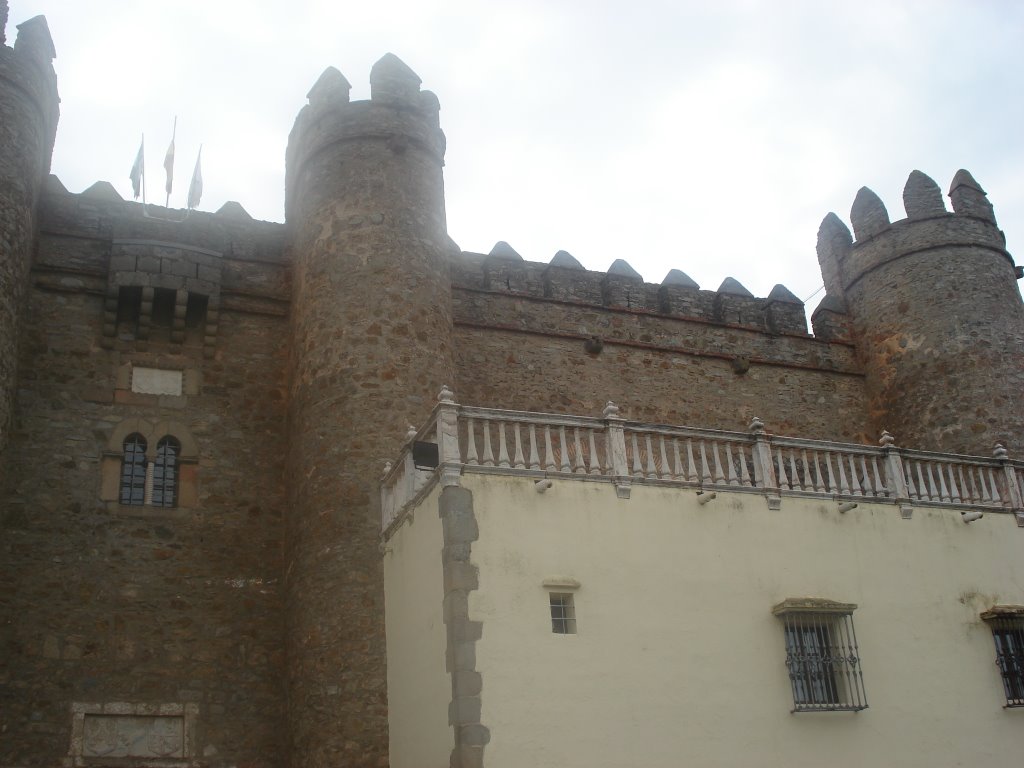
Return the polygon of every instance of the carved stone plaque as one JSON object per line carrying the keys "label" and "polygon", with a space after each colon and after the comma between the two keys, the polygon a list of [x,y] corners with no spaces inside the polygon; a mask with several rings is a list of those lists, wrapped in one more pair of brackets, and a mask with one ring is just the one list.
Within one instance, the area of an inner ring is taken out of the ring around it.
{"label": "carved stone plaque", "polygon": [[83,757],[127,757],[170,758],[183,757],[185,753],[184,735],[185,737],[184,718],[177,716],[93,715],[85,714],[83,726]]}
{"label": "carved stone plaque", "polygon": [[133,392],[142,394],[169,395],[179,396],[182,394],[183,378],[182,370],[168,370],[140,367],[134,367],[132,371],[131,388]]}

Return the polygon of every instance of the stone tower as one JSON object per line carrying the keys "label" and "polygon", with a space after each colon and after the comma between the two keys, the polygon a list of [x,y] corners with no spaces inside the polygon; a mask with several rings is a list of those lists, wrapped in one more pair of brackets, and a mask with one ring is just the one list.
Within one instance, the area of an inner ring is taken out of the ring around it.
{"label": "stone tower", "polygon": [[865,374],[869,418],[876,434],[887,428],[902,445],[960,453],[989,454],[997,441],[1017,452],[1024,448],[1022,393],[1024,389],[1024,307],[1016,282],[1018,275],[984,191],[966,170],[957,172],[949,193],[954,213],[946,212],[938,185],[919,170],[911,173],[903,193],[907,219],[891,223],[883,203],[873,191],[862,187],[851,209],[854,238],[834,213],[827,216],[819,229],[817,249],[829,300],[834,305],[845,303]]}
{"label": "stone tower", "polygon": [[328,68],[313,87],[291,133],[287,155],[286,210],[294,269],[292,298],[288,478],[289,484],[287,598],[288,602],[289,710],[293,766],[382,765],[387,755],[387,712],[378,483],[384,460],[398,451],[408,424],[422,421],[442,385],[453,380],[451,289],[442,174],[445,139],[439,125],[437,98],[420,89],[420,78],[394,55],[387,54],[371,69],[371,100],[349,102],[350,84],[337,69]]}
{"label": "stone tower", "polygon": [[8,11],[6,0],[0,0],[0,248],[0,413],[0,452],[6,446],[11,419],[16,370],[18,332],[34,247],[38,196],[49,170],[58,116],[58,98],[52,61],[55,57],[54,46],[44,17],[38,16],[20,25],[13,49],[2,44]]}

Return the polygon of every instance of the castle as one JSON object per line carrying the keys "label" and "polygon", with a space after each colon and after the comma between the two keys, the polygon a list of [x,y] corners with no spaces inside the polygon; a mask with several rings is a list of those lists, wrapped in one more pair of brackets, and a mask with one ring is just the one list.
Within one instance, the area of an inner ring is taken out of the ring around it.
{"label": "castle", "polygon": [[[543,264],[525,261],[503,242],[488,254],[460,253],[446,233],[438,100],[403,61],[388,53],[370,71],[371,99],[351,103],[346,77],[330,67],[313,86],[288,140],[285,224],[254,221],[238,203],[191,215],[125,201],[104,181],[72,194],[48,171],[59,118],[53,44],[42,16],[21,24],[13,46],[0,46],[0,245],[0,516],[4,531],[0,564],[0,765],[322,766],[387,766],[389,749],[389,653],[409,646],[408,636],[386,636],[380,482],[385,463],[406,448],[408,426],[426,422],[446,385],[444,401],[506,411],[621,418],[652,424],[752,432],[755,450],[762,432],[839,443],[892,447],[977,456],[1002,479],[988,491],[986,513],[1006,542],[1023,523],[1016,459],[1024,450],[1024,314],[1015,267],[985,193],[966,170],[952,180],[950,213],[935,182],[915,170],[903,191],[907,217],[894,222],[870,189],[858,192],[851,214],[853,233],[832,213],[818,232],[818,257],[827,290],[807,330],[803,304],[781,285],[761,299],[732,279],[710,292],[675,270],[659,285],[646,283],[622,260],[605,273],[587,271],[565,251]],[[808,459],[763,454],[753,486],[799,495]],[[482,764],[483,744],[469,740],[481,716],[456,708],[439,716],[456,730],[452,765]],[[1021,603],[1019,569],[1003,571],[991,604]],[[594,469],[585,443],[560,455],[565,476]],[[700,485],[743,486],[728,464]],[[881,481],[878,496],[930,501]],[[559,594],[575,588],[575,578],[554,579]],[[955,509],[969,506],[966,486]]]}

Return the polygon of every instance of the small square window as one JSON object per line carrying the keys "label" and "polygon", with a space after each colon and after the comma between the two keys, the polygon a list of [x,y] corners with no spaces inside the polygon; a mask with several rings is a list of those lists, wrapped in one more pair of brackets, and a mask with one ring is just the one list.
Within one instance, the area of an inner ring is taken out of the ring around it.
{"label": "small square window", "polygon": [[858,648],[852,620],[852,612],[856,606],[817,599],[786,600],[774,607],[772,612],[783,620],[786,651],[786,665],[791,683],[793,698],[793,712],[820,711],[858,711],[867,707]]}
{"label": "small square window", "polygon": [[1024,606],[997,606],[981,616],[989,623],[992,630],[996,653],[996,663],[1001,675],[1007,707],[1024,707]]}
{"label": "small square window", "polygon": [[550,595],[550,607],[552,627],[552,632],[556,634],[576,634],[576,619],[573,595],[569,593],[552,593]]}

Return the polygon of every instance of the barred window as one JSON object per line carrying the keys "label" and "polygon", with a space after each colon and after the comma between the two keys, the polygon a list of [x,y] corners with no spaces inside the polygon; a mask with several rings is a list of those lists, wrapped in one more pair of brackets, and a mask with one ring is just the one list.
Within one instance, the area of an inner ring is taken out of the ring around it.
{"label": "barred window", "polygon": [[146,452],[147,444],[145,438],[136,432],[124,438],[120,479],[120,503],[126,505],[141,505],[145,503],[146,467]]}
{"label": "barred window", "polygon": [[792,712],[825,711],[859,711],[867,707],[858,647],[851,614],[856,606],[827,600],[802,598],[785,600],[773,608],[773,613],[783,621],[786,652],[785,663],[791,684],[793,700]]}
{"label": "barred window", "polygon": [[165,436],[157,443],[157,453],[153,468],[152,505],[164,507],[175,507],[177,503],[178,471],[178,459],[181,448],[179,441],[171,436]]}
{"label": "barred window", "polygon": [[573,595],[569,593],[552,593],[550,593],[550,608],[552,627],[552,632],[556,634],[576,634],[576,621]]}
{"label": "barred window", "polygon": [[1024,606],[996,606],[981,616],[988,622],[992,630],[996,653],[996,663],[1001,675],[1007,707],[1024,707]]}

